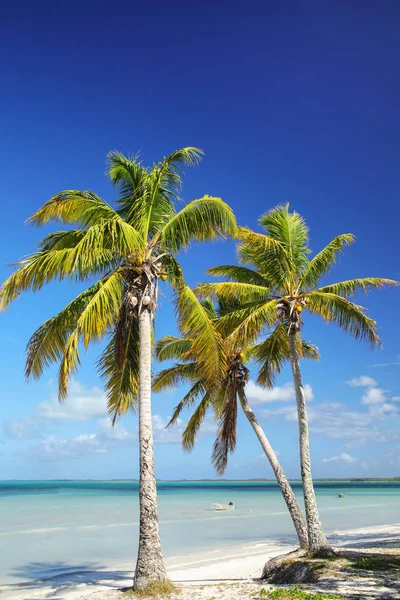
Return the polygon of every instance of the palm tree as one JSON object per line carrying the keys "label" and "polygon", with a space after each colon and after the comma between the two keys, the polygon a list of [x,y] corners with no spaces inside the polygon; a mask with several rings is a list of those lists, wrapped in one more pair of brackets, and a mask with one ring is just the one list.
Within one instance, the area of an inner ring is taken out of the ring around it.
{"label": "palm tree", "polygon": [[[157,342],[155,348],[158,360],[179,360],[176,364],[156,374],[153,380],[153,390],[157,392],[174,387],[181,382],[190,383],[190,389],[176,407],[168,425],[172,425],[180,416],[184,408],[192,406],[198,399],[199,403],[182,435],[183,447],[188,451],[192,450],[199,429],[206,415],[207,409],[211,408],[219,424],[217,436],[213,448],[212,461],[218,473],[223,476],[227,465],[229,452],[234,452],[236,445],[237,413],[239,404],[253,429],[273,470],[295,527],[301,548],[308,548],[308,540],[307,527],[290,484],[274,451],[247,400],[245,389],[249,371],[244,363],[246,359],[254,357],[261,362],[261,379],[266,386],[272,387],[275,375],[289,358],[288,344],[280,339],[283,327],[280,323],[275,331],[262,343],[254,345],[243,353],[243,349],[223,347],[225,358],[221,363],[226,365],[223,373],[217,384],[210,385],[204,380],[197,356],[192,347],[192,340],[188,337],[183,338],[166,336]],[[318,350],[305,340],[301,342],[297,335],[298,353],[305,358],[318,358]],[[223,314],[225,309],[220,302],[217,312],[211,300],[207,299],[202,303],[211,320],[217,322],[218,314]]]}
{"label": "palm tree", "polygon": [[[153,322],[157,306],[159,280],[167,280],[174,288],[182,328],[198,340],[199,345],[206,343],[212,332],[202,325],[202,313],[193,316],[190,305],[195,304],[193,292],[185,285],[181,269],[174,255],[192,241],[211,240],[223,234],[235,235],[236,226],[233,212],[221,199],[208,196],[189,202],[177,213],[175,205],[180,198],[182,165],[194,166],[199,162],[202,152],[189,146],[175,152],[150,168],[145,168],[136,156],[126,157],[118,152],[109,152],[107,173],[113,184],[119,187],[119,197],[114,207],[91,191],[65,190],[54,196],[28,220],[38,226],[54,220],[78,228],[53,232],[40,242],[38,251],[20,261],[17,269],[5,282],[1,291],[1,304],[4,309],[25,290],[36,291],[54,279],[86,281],[92,279],[91,285],[56,315],[43,323],[28,342],[26,369],[27,377],[39,378],[46,367],[59,361],[59,400],[64,400],[68,393],[68,381],[80,365],[80,341],[85,347],[108,336],[108,341],[99,359],[98,365],[108,394],[108,406],[113,422],[131,407],[139,406],[140,479],[139,487],[140,507],[139,547],[134,582],[135,588],[144,588],[150,581],[166,579],[160,543],[151,415],[151,367]],[[202,369],[211,378],[218,365],[219,355],[217,347],[204,358]]]}
{"label": "palm tree", "polygon": [[366,340],[373,346],[380,345],[376,322],[367,316],[365,309],[348,299],[359,291],[366,291],[388,285],[397,285],[395,281],[379,278],[359,278],[319,287],[321,278],[330,271],[343,248],[353,243],[355,237],[351,234],[343,234],[336,237],[321,251],[310,260],[308,229],[303,218],[295,212],[289,212],[289,204],[275,208],[260,217],[259,223],[266,229],[266,235],[256,233],[246,228],[238,228],[239,256],[242,262],[254,267],[224,265],[208,270],[211,275],[228,278],[225,282],[201,284],[195,291],[201,296],[217,296],[224,300],[241,304],[219,320],[219,330],[229,332],[227,339],[231,344],[243,345],[252,343],[264,329],[275,328],[279,323],[285,324],[284,335],[287,339],[295,389],[299,427],[301,472],[309,538],[310,550],[315,553],[324,554],[332,551],[324,533],[319,517],[313,484],[311,470],[307,412],[300,366],[300,357],[296,340],[303,326],[302,315],[304,311],[318,315],[326,321],[334,323],[357,339]]}

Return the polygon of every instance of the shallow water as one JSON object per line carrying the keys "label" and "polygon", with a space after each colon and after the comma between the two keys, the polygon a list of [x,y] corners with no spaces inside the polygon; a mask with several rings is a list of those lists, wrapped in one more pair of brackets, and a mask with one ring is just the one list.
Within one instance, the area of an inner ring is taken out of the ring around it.
{"label": "shallow water", "polygon": [[[119,564],[133,567],[137,549],[138,523],[138,485],[132,482],[0,482],[0,545],[1,549],[0,584],[32,580],[61,579],[68,573],[84,573],[93,568],[100,569]],[[247,545],[252,546],[265,541],[294,541],[294,532],[278,487],[274,482],[164,482],[158,484],[162,542],[165,556],[174,561],[204,552],[220,554]],[[327,532],[379,525],[388,525],[400,522],[400,483],[374,482],[316,482],[316,489],[321,517]],[[237,507],[236,511],[222,512],[211,511],[211,503],[227,503],[233,501]],[[300,484],[294,483],[295,492],[302,506],[302,492]],[[345,491],[347,497],[339,500],[338,493]]]}

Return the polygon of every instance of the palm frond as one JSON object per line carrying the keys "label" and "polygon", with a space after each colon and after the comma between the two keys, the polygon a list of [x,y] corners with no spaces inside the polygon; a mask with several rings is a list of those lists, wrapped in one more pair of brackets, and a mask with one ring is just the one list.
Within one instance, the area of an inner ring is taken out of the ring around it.
{"label": "palm frond", "polygon": [[183,409],[191,406],[197,399],[200,395],[203,396],[206,392],[202,381],[200,379],[191,387],[189,391],[182,399],[175,408],[171,417],[167,425],[167,427],[175,423],[180,416]]}
{"label": "palm frond", "polygon": [[[84,280],[96,274],[101,275],[116,266],[124,255],[143,251],[143,242],[138,232],[120,219],[112,219],[93,226],[84,232],[83,236],[75,236],[75,245],[71,247],[41,250],[20,261],[17,269],[4,283],[0,293],[0,308],[4,309],[24,291],[30,290],[37,291],[54,279],[62,280],[66,279],[79,280]],[[50,245],[46,241],[46,246]]]}
{"label": "palm frond", "polygon": [[79,332],[76,328],[69,336],[63,351],[63,355],[60,362],[58,380],[58,398],[60,402],[64,401],[68,395],[68,386],[70,378],[75,374],[80,364],[79,345]]}
{"label": "palm frond", "polygon": [[104,283],[103,281],[99,281],[79,295],[56,315],[46,321],[34,332],[29,341],[27,347],[27,356],[25,372],[27,378],[32,377],[38,380],[45,369],[54,363],[62,359],[65,347],[69,337],[72,332],[77,329],[79,320],[83,313],[87,308],[89,304],[101,289]]}
{"label": "palm frond", "polygon": [[156,341],[154,349],[157,360],[161,362],[167,360],[174,360],[181,359],[181,357],[186,355],[190,352],[192,345],[192,339],[167,335]]}
{"label": "palm frond", "polygon": [[266,276],[254,270],[245,267],[233,265],[222,265],[206,270],[207,273],[217,277],[225,277],[232,281],[266,287],[270,288],[270,282]]}
{"label": "palm frond", "polygon": [[247,283],[235,282],[227,281],[229,282],[205,283],[199,284],[194,291],[200,297],[205,297],[209,296],[223,300],[237,302],[241,304],[266,300],[269,295],[269,289],[261,286]]}
{"label": "palm frond", "polygon": [[257,233],[247,228],[238,227],[237,232],[237,238],[239,239],[238,252],[239,260],[245,264],[250,264],[254,266],[264,279],[267,279],[270,287],[284,287],[288,276],[292,271],[292,267],[290,258],[283,244],[272,237]]}
{"label": "palm frond", "polygon": [[183,272],[181,267],[179,263],[172,254],[167,253],[162,256],[161,261],[163,268],[168,277],[167,278],[168,283],[174,288],[176,288],[183,284]]}
{"label": "palm frond", "polygon": [[131,211],[133,201],[140,196],[142,191],[142,185],[143,179],[147,171],[142,165],[138,153],[128,157],[115,150],[107,153],[107,165],[106,174],[114,185],[119,187],[119,197],[117,201],[119,208],[119,213],[125,216]]}
{"label": "palm frond", "polygon": [[170,166],[178,167],[179,165],[183,165],[191,167],[197,166],[200,162],[204,153],[201,149],[194,147],[185,147],[172,153],[162,161]]}
{"label": "palm frond", "polygon": [[198,380],[199,376],[196,364],[191,362],[192,363],[178,363],[169,368],[163,369],[154,375],[152,385],[153,392],[158,392],[171,389],[182,383],[193,383]]}
{"label": "palm frond", "polygon": [[[284,321],[277,325],[264,341],[256,344],[249,349],[249,358],[255,359],[259,366],[257,381],[262,387],[273,388],[275,379],[289,359],[288,323]],[[297,352],[301,358],[319,360],[319,353],[318,348],[306,340],[301,340],[300,334],[296,334]]]}
{"label": "palm frond", "polygon": [[303,217],[296,212],[289,212],[289,203],[278,206],[261,216],[258,223],[265,228],[269,236],[280,242],[285,249],[286,253],[289,258],[290,266],[293,275],[307,264],[307,256],[309,253],[308,243],[309,239],[308,234],[308,228]]}
{"label": "palm frond", "polygon": [[362,307],[334,293],[328,292],[315,291],[309,294],[309,303],[308,307],[311,313],[319,314],[326,322],[333,322],[346,332],[350,333],[355,339],[366,340],[373,346],[380,345],[380,341],[377,331],[377,323],[366,315],[366,310]]}
{"label": "palm frond", "polygon": [[103,221],[113,219],[118,217],[117,213],[112,207],[96,194],[92,191],[88,190],[81,191],[77,190],[65,190],[60,192],[48,200],[33,216],[28,219],[28,223],[40,226],[54,220],[67,224],[78,224],[84,228],[96,225]]}
{"label": "palm frond", "polygon": [[186,247],[193,241],[201,241],[212,240],[222,235],[228,235],[234,237],[236,232],[236,222],[232,209],[224,202],[219,198],[204,196],[203,198],[191,201],[182,209],[172,217],[164,227],[160,235],[160,244],[162,248],[166,248],[173,252],[177,252]]}
{"label": "palm frond", "polygon": [[[301,340],[298,349],[298,353],[301,358],[313,360],[320,360],[320,355],[318,347],[314,345],[310,342],[305,340]],[[298,339],[301,336],[297,336]]]}
{"label": "palm frond", "polygon": [[181,330],[185,336],[193,340],[192,350],[197,359],[197,363],[199,371],[206,382],[210,384],[215,383],[224,371],[226,366],[221,336],[217,331],[205,308],[198,299],[193,291],[186,285],[182,285],[177,289],[175,303]]}
{"label": "palm frond", "polygon": [[226,338],[244,322],[248,318],[253,314],[254,310],[258,309],[264,304],[261,302],[252,302],[246,305],[242,305],[238,302],[224,301],[219,297],[219,308],[218,312],[219,316],[215,323],[216,328],[223,338]]}
{"label": "palm frond", "polygon": [[399,284],[397,281],[383,278],[358,278],[324,286],[316,290],[323,293],[330,293],[342,295],[346,297],[353,296],[359,291],[366,292],[371,289],[375,289],[387,286],[398,286]]}
{"label": "palm frond", "polygon": [[221,325],[221,321],[224,321],[223,326],[230,330],[229,319],[233,323],[239,321],[241,314],[245,315],[247,310],[247,315],[234,330],[230,334],[227,339],[228,343],[236,345],[240,347],[245,346],[253,342],[264,327],[272,327],[278,318],[277,300],[273,298],[261,303],[252,310],[246,309],[233,312],[220,319],[218,327]]}
{"label": "palm frond", "polygon": [[287,333],[287,328],[280,322],[267,337],[265,340],[257,344],[252,347],[251,355],[259,365],[257,382],[264,387],[273,388],[276,376],[280,372],[287,361],[289,356],[289,345]]}
{"label": "palm frond", "polygon": [[218,427],[217,436],[213,446],[212,457],[212,463],[220,476],[224,473],[227,465],[229,453],[235,452],[236,444],[237,422],[237,394],[235,389],[232,385],[227,391],[224,406]]}
{"label": "palm frond", "polygon": [[207,312],[208,316],[211,320],[215,320],[217,317],[217,311],[213,301],[211,297],[205,297],[201,302],[202,305]]}
{"label": "palm frond", "polygon": [[338,256],[342,251],[345,246],[349,246],[354,243],[355,239],[354,234],[343,234],[334,238],[324,249],[314,256],[312,260],[306,266],[299,283],[299,288],[306,285],[315,285],[324,274],[328,273],[336,262]]}
{"label": "palm frond", "polygon": [[203,397],[201,401],[194,412],[187,425],[185,430],[182,435],[182,444],[185,451],[189,452],[193,449],[195,442],[197,434],[206,415],[206,413],[211,403],[211,397],[209,393],[206,393]]}
{"label": "palm frond", "polygon": [[101,377],[104,382],[108,401],[108,411],[114,425],[118,418],[129,410],[133,410],[137,407],[139,386],[139,333],[138,320],[133,318],[127,319],[122,316],[118,324],[114,329],[107,344],[98,361],[98,369]]}

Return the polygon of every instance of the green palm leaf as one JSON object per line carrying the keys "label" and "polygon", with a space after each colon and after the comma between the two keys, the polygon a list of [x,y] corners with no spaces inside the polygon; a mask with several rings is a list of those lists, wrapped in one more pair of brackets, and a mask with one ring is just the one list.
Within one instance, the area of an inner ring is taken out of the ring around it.
{"label": "green palm leaf", "polygon": [[236,445],[237,419],[237,392],[232,386],[227,389],[223,410],[219,422],[217,436],[213,446],[212,457],[212,462],[217,472],[221,475],[225,472],[228,460],[229,453],[234,452]]}
{"label": "green palm leaf", "polygon": [[224,356],[222,350],[222,340],[213,323],[210,319],[206,308],[201,304],[193,291],[186,285],[181,285],[177,291],[175,303],[181,329],[185,336],[193,340],[192,350],[197,357],[199,370],[202,374],[205,380],[211,384],[217,380],[220,374],[225,368]]}
{"label": "green palm leaf", "polygon": [[105,385],[108,401],[108,411],[114,425],[118,418],[129,410],[133,410],[137,407],[139,386],[139,334],[138,323],[136,319],[127,320],[122,318],[110,336],[110,340],[101,355],[98,362],[98,368]]}
{"label": "green palm leaf", "polygon": [[258,286],[270,287],[270,282],[266,276],[251,269],[245,267],[232,265],[222,265],[207,270],[207,273],[217,277],[225,277],[230,280],[242,283],[246,283]]}
{"label": "green palm leaf", "polygon": [[186,394],[175,408],[171,417],[166,427],[168,427],[175,423],[180,416],[183,409],[189,407],[197,400],[199,396],[204,396],[205,392],[206,392],[202,381],[200,380],[193,385],[187,394]]}
{"label": "green palm leaf", "polygon": [[207,283],[199,284],[195,289],[195,293],[200,297],[208,297],[206,296],[217,297],[222,301],[229,300],[242,304],[246,304],[250,302],[268,300],[269,292],[268,288],[253,284],[228,281],[230,282]]}
{"label": "green palm leaf", "polygon": [[338,294],[346,296],[353,296],[359,291],[366,292],[371,289],[375,289],[387,286],[399,286],[398,282],[393,280],[381,278],[358,278],[324,286],[316,290],[323,293],[329,293]]}
{"label": "green palm leaf", "polygon": [[171,389],[182,383],[194,383],[198,378],[197,366],[193,363],[177,363],[171,367],[158,372],[153,378],[152,387],[153,391],[157,392]]}
{"label": "green palm leaf", "polygon": [[93,192],[89,190],[80,191],[78,190],[64,190],[54,196],[41,207],[33,216],[28,219],[28,223],[40,226],[54,220],[69,224],[77,224],[85,228],[98,224],[102,221],[117,218],[118,214],[111,206]]}
{"label": "green palm leaf", "polygon": [[170,219],[163,229],[160,236],[160,246],[173,252],[177,252],[186,247],[193,241],[202,241],[215,239],[223,233],[234,237],[236,230],[236,222],[232,211],[229,206],[220,199],[208,196],[204,196],[203,198],[189,202],[185,207]]}
{"label": "green palm leaf", "polygon": [[346,332],[351,334],[355,339],[366,340],[373,346],[380,345],[381,342],[377,333],[377,322],[367,316],[364,308],[351,302],[344,298],[336,294],[326,292],[316,291],[309,294],[309,309],[311,313],[317,314],[328,322],[333,322]]}
{"label": "green palm leaf", "polygon": [[342,252],[343,248],[354,243],[355,237],[351,234],[343,234],[334,238],[323,250],[313,257],[313,258],[306,267],[304,272],[301,277],[299,284],[299,288],[305,285],[315,285],[321,278],[325,274],[329,272],[335,263],[338,255]]}
{"label": "green palm leaf", "polygon": [[209,393],[206,393],[197,407],[189,421],[187,426],[182,436],[182,443],[184,450],[189,452],[193,449],[195,442],[197,434],[206,415],[207,411],[211,404],[211,397]]}
{"label": "green palm leaf", "polygon": [[155,342],[155,355],[158,361],[171,360],[176,360],[187,355],[190,352],[193,340],[174,336],[166,336]]}

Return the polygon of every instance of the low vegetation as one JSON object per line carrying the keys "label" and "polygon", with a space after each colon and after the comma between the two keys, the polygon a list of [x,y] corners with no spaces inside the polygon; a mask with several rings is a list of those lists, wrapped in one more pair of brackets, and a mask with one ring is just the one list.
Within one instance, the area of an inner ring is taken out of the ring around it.
{"label": "low vegetation", "polygon": [[150,583],[142,589],[137,589],[131,588],[124,590],[125,594],[132,598],[141,598],[149,600],[153,599],[161,599],[175,597],[181,593],[181,589],[169,580],[163,580],[161,581],[155,581]]}
{"label": "low vegetation", "polygon": [[340,600],[339,596],[332,594],[327,594],[318,592],[314,593],[301,590],[298,586],[290,589],[278,588],[272,591],[268,591],[264,588],[261,588],[259,596],[265,600],[335,600]]}

